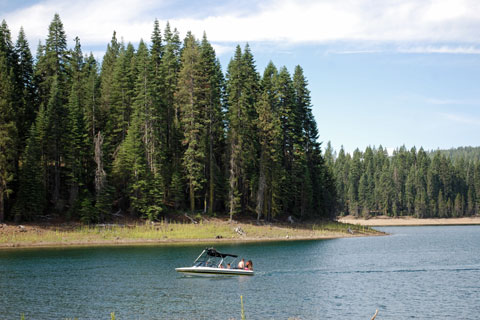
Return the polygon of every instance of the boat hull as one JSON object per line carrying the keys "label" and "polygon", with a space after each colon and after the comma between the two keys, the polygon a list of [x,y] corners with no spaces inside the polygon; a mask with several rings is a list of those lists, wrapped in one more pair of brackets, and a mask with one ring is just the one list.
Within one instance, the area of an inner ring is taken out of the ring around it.
{"label": "boat hull", "polygon": [[185,275],[196,276],[251,276],[255,275],[253,270],[232,269],[228,269],[208,267],[185,267],[181,268],[175,268],[176,271]]}

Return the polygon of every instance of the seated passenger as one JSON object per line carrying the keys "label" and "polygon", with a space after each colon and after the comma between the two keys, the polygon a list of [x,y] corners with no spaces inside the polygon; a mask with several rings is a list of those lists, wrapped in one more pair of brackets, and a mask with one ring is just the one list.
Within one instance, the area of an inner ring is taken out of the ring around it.
{"label": "seated passenger", "polygon": [[249,261],[247,261],[245,269],[248,270],[253,270],[253,263],[250,259]]}
{"label": "seated passenger", "polygon": [[227,269],[230,269],[231,267],[229,262],[227,265]]}
{"label": "seated passenger", "polygon": [[239,268],[237,269],[244,269],[245,266],[245,262],[243,258],[242,258],[240,262],[239,262],[237,267]]}

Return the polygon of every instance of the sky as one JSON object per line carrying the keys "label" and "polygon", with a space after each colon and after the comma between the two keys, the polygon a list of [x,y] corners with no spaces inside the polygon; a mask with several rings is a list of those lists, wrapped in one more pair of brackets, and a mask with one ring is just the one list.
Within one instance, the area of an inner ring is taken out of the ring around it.
{"label": "sky", "polygon": [[309,83],[313,111],[324,146],[329,140],[336,151],[343,146],[346,151],[381,145],[391,151],[403,145],[431,150],[465,146],[480,146],[480,0],[312,0],[299,1],[279,0],[254,1],[210,0],[193,1],[181,0],[78,0],[74,1],[46,0],[0,0],[0,19],[5,19],[15,40],[22,25],[34,55],[39,41],[45,41],[50,23],[55,13],[59,13],[71,48],[76,35],[80,38],[84,53],[92,52],[100,61],[115,29],[118,37],[135,45],[142,39],[149,42],[155,18],[163,28],[168,20],[183,36],[190,30],[199,39],[205,31],[225,70],[237,46],[249,43],[260,75],[271,60],[278,68],[285,65],[292,74],[296,65],[301,65]]}

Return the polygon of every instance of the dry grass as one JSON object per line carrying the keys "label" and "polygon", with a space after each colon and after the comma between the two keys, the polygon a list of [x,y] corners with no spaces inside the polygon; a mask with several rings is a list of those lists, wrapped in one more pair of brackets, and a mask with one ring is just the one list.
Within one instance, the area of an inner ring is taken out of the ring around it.
{"label": "dry grass", "polygon": [[[334,238],[350,236],[373,235],[380,233],[365,227],[343,224],[334,222],[311,224],[296,224],[292,225],[272,224],[257,225],[253,223],[245,223],[231,222],[215,219],[216,220],[201,221],[197,224],[178,222],[161,222],[153,224],[140,222],[125,224],[87,226],[78,224],[46,225],[26,225],[22,226],[10,225],[0,225],[0,247],[34,246],[49,245],[78,245],[101,244],[154,242],[224,241],[252,241],[298,239]],[[243,235],[236,232],[236,227],[244,231]]]}

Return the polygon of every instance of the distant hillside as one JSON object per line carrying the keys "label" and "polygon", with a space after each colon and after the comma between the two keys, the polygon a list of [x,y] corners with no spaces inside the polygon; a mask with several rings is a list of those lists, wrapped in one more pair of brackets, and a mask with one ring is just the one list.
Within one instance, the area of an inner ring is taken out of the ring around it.
{"label": "distant hillside", "polygon": [[462,159],[466,160],[467,161],[480,161],[480,147],[473,147],[467,146],[469,147],[463,147],[453,148],[445,150],[433,150],[428,152],[429,156],[432,157],[436,152],[440,152],[443,155],[455,161]]}

